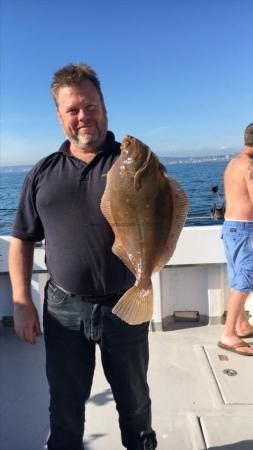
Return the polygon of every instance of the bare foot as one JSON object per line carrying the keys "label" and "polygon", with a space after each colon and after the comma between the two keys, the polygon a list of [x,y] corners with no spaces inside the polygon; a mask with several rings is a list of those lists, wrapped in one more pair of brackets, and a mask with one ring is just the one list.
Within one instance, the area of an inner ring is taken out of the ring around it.
{"label": "bare foot", "polygon": [[242,338],[247,337],[253,337],[253,326],[248,323],[246,326],[242,327],[238,327],[236,331],[237,335]]}

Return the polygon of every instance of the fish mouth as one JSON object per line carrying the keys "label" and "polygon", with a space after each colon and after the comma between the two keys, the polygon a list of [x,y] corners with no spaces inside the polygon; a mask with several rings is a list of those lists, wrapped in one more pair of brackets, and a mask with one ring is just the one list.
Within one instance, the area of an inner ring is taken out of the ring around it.
{"label": "fish mouth", "polygon": [[126,135],[122,141],[121,146],[121,150],[129,150],[129,147],[133,146],[133,148],[135,147],[139,150],[145,149],[147,152],[149,149],[149,147],[141,141],[138,139],[130,135]]}
{"label": "fish mouth", "polygon": [[128,135],[123,139],[121,146],[121,149],[124,150],[128,148],[131,144],[134,138],[132,136]]}

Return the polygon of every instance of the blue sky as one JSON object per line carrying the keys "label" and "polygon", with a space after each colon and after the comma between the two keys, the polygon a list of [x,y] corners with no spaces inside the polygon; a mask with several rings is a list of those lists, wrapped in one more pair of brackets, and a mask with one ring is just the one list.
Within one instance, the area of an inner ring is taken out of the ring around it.
{"label": "blue sky", "polygon": [[179,156],[209,154],[221,154],[237,151],[243,146],[243,131],[247,124],[253,121],[253,99],[252,78],[253,74],[252,37],[253,2],[249,0],[187,0],[141,1],[31,0],[1,0],[1,165],[32,164],[42,157],[57,150],[64,138],[61,128],[57,120],[49,88],[54,71],[71,62],[86,62],[96,70],[101,81],[109,118],[109,127],[115,134],[118,141],[126,134],[131,134],[141,139],[159,155]]}

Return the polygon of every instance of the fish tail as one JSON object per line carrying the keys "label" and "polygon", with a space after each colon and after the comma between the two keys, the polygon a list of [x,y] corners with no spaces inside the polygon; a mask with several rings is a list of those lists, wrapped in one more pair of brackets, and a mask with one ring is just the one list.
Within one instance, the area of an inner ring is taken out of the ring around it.
{"label": "fish tail", "polygon": [[114,307],[112,311],[117,316],[124,321],[131,325],[137,325],[151,320],[153,312],[153,291],[151,281],[145,288],[135,285],[126,292],[120,299]]}

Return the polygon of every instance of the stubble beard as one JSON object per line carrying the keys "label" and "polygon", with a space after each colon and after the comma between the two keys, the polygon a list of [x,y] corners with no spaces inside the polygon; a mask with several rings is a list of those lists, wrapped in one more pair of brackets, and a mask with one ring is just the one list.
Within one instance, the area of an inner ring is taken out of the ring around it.
{"label": "stubble beard", "polygon": [[100,134],[97,130],[96,132],[94,132],[92,136],[87,137],[83,136],[68,136],[70,142],[80,149],[85,150],[90,147],[93,146],[95,147],[100,141]]}
{"label": "stubble beard", "polygon": [[78,148],[82,150],[84,150],[88,149],[92,147],[97,148],[104,142],[106,136],[108,124],[108,122],[106,114],[105,115],[104,120],[103,127],[98,128],[100,127],[97,126],[95,131],[89,136],[83,136],[66,134],[67,137],[72,144]]}

